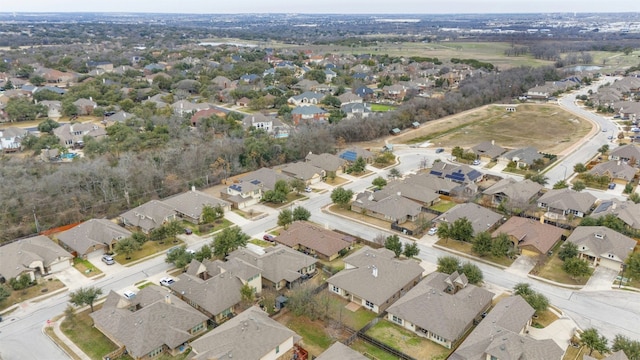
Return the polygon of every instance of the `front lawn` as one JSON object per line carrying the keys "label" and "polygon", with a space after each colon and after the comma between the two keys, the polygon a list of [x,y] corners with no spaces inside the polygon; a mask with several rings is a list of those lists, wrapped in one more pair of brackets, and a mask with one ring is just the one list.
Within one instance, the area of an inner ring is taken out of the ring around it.
{"label": "front lawn", "polygon": [[77,257],[73,259],[73,265],[76,269],[87,277],[92,277],[96,275],[101,274],[102,272],[90,262],[88,260]]}
{"label": "front lawn", "polygon": [[49,279],[35,285],[22,290],[12,290],[9,286],[5,285],[6,289],[10,291],[10,296],[0,303],[0,311],[5,309],[15,304],[41,296],[62,288],[65,286],[62,282],[57,279]]}
{"label": "front lawn", "polygon": [[514,259],[511,259],[505,256],[501,257],[496,257],[490,254],[483,257],[478,256],[477,254],[472,251],[472,243],[468,242],[459,241],[450,239],[440,239],[437,243],[437,245],[453,250],[467,254],[470,256],[476,257],[493,263],[509,267],[514,261]]}
{"label": "front lawn", "polygon": [[449,210],[458,204],[452,201],[445,200],[441,200],[429,208],[433,210],[438,211],[443,213]]}
{"label": "front lawn", "polygon": [[[118,346],[101,333],[97,328],[93,327],[93,320],[89,315],[89,309],[75,315],[73,320],[66,318],[62,323],[60,327],[64,334],[71,340],[84,352],[92,359],[101,359],[107,354],[117,349]],[[95,307],[97,311],[98,306]]]}
{"label": "front lawn", "polygon": [[562,269],[563,261],[559,259],[559,258],[555,252],[542,267],[534,275],[553,281],[560,283],[571,285],[585,285],[590,277],[588,276],[574,279],[570,276]]}
{"label": "front lawn", "polygon": [[348,180],[344,178],[337,176],[333,177],[328,177],[323,181],[327,184],[334,186],[338,186],[342,184],[347,182]]}
{"label": "front lawn", "polygon": [[157,241],[147,241],[143,244],[141,249],[130,254],[127,260],[125,254],[118,254],[114,256],[115,261],[123,265],[125,265],[152,255],[157,254],[159,255],[161,252],[166,250],[175,246],[180,246],[184,244],[181,240],[166,240],[161,242]]}

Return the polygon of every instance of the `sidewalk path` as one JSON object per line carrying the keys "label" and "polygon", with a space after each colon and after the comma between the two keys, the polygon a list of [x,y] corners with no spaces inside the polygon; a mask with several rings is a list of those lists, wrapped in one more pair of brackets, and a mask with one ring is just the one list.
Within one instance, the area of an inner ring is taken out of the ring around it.
{"label": "sidewalk path", "polygon": [[[59,341],[63,342],[77,357],[83,360],[93,360],[88,356],[73,342],[64,334],[60,328],[60,324],[64,321],[65,317],[62,317],[56,321],[51,322],[50,326],[52,327],[56,336],[58,337]],[[62,348],[62,350],[73,358],[66,349]],[[59,346],[61,346],[54,339],[50,339]]]}

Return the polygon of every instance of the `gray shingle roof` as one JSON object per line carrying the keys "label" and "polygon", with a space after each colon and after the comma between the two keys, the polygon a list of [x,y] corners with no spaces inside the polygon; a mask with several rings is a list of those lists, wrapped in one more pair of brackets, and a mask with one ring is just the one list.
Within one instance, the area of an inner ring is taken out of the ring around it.
{"label": "gray shingle roof", "polygon": [[624,262],[637,244],[635,240],[630,238],[604,226],[578,226],[566,240],[577,245],[580,252],[583,245],[591,252],[600,257],[612,259],[607,255],[611,254],[614,255],[623,262]]}
{"label": "gray shingle roof", "polygon": [[462,337],[464,333],[472,324],[474,319],[484,310],[490,306],[493,293],[473,285],[467,285],[454,294],[450,294],[444,291],[452,284],[451,275],[439,273],[433,273],[424,278],[420,283],[387,309],[388,313],[419,326],[448,340],[454,341]]}
{"label": "gray shingle roof", "polygon": [[596,202],[596,197],[587,192],[579,192],[566,188],[564,189],[553,189],[548,191],[539,198],[537,202],[547,204],[547,206],[551,208],[560,209],[565,211],[570,210],[576,210],[584,213],[588,213],[591,207]]}
{"label": "gray shingle roof", "polygon": [[473,203],[464,203],[462,204],[458,204],[444,213],[440,215],[433,220],[435,222],[445,222],[452,223],[461,218],[465,218],[471,222],[475,234],[487,230],[496,224],[503,216],[488,209]]}
{"label": "gray shingle roof", "polygon": [[[293,331],[269,317],[268,314],[256,307],[251,307],[190,344],[195,354],[192,359],[198,360],[226,358],[243,359],[261,359],[292,337],[295,344],[299,340],[299,336]],[[289,349],[279,349],[284,353]]]}
{"label": "gray shingle roof", "polygon": [[363,355],[343,344],[339,342],[336,342],[316,358],[316,360],[367,360],[370,359]]}
{"label": "gray shingle roof", "polygon": [[224,272],[206,280],[184,273],[179,275],[178,280],[171,285],[171,289],[182,296],[190,302],[194,303],[215,316],[232,307],[241,301],[241,295],[240,290],[243,284],[241,280],[232,274]]}
{"label": "gray shingle roof", "polygon": [[[128,301],[111,290],[102,308],[89,315],[94,319],[96,327],[108,334],[110,338],[115,339],[119,344],[123,344],[134,358],[142,357],[158,347],[165,345],[172,349],[190,340],[193,336],[189,331],[196,326],[206,321],[207,317],[158,286],[154,285],[142,289],[133,300]],[[131,307],[141,307],[136,311],[130,311]]]}
{"label": "gray shingle roof", "polygon": [[504,178],[488,188],[483,194],[490,195],[503,194],[508,197],[510,201],[514,202],[525,203],[525,204],[543,189],[543,186],[528,179],[518,181],[512,178]]}
{"label": "gray shingle roof", "polygon": [[598,176],[607,175],[614,179],[620,179],[630,181],[636,176],[637,169],[621,161],[612,160],[607,162],[596,164],[590,171],[589,169],[589,174]]}
{"label": "gray shingle roof", "polygon": [[229,203],[200,191],[195,190],[191,190],[166,199],[161,202],[163,202],[171,207],[177,212],[198,220],[202,213],[202,209],[206,206],[210,206],[214,208],[219,205],[225,208],[229,206]]}
{"label": "gray shingle roof", "polygon": [[93,251],[92,248],[99,248],[111,243],[131,236],[131,232],[113,222],[106,219],[91,219],[75,227],[57,234],[55,237],[69,248],[81,255]]}
{"label": "gray shingle roof", "polygon": [[298,245],[314,250],[318,253],[329,257],[348,247],[352,244],[344,240],[345,235],[320,227],[305,221],[295,221],[275,239],[277,242],[293,248]]}
{"label": "gray shingle roof", "polygon": [[259,255],[248,249],[239,249],[229,254],[228,259],[238,258],[262,270],[262,277],[272,282],[277,283],[283,280],[290,282],[294,281],[301,277],[299,270],[310,266],[316,263],[316,259],[312,257],[291,249],[283,245],[275,245],[277,246],[265,249],[265,254]]}
{"label": "gray shingle roof", "polygon": [[487,354],[495,356],[500,359],[561,359],[564,352],[553,340],[536,340],[519,334],[525,327],[535,312],[521,296],[512,296],[501,301],[497,304],[471,333],[449,358],[451,360],[483,360],[487,358]]}
{"label": "gray shingle roof", "polygon": [[[345,269],[328,279],[327,282],[362,298],[370,301],[377,305],[381,305],[399,291],[404,288],[414,279],[421,276],[423,269],[418,263],[412,260],[400,260],[394,258],[394,253],[387,249],[373,249],[366,246],[343,260],[347,265]],[[374,276],[374,266],[377,270],[377,276]]]}
{"label": "gray shingle roof", "polygon": [[34,262],[42,262],[45,267],[49,267],[52,263],[66,259],[70,260],[74,257],[51,240],[45,236],[40,235],[31,237],[0,246],[0,277],[4,277],[7,281],[12,278],[16,277],[25,271],[32,269],[31,267]]}
{"label": "gray shingle roof", "polygon": [[172,206],[168,205],[161,201],[157,200],[152,200],[124,213],[120,216],[130,225],[140,227],[143,231],[147,232],[161,226],[166,220],[168,218],[176,214],[176,213]]}

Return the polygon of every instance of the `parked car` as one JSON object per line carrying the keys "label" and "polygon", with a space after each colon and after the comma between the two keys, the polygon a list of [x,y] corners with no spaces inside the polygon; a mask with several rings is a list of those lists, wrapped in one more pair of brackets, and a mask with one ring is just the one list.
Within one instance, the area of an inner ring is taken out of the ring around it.
{"label": "parked car", "polygon": [[263,240],[271,242],[274,242],[275,241],[275,237],[273,235],[269,234],[265,234],[263,237]]}
{"label": "parked car", "polygon": [[433,227],[430,229],[429,230],[427,234],[431,236],[435,235],[437,232],[437,227]]}
{"label": "parked car", "polygon": [[442,148],[437,148],[435,151],[435,153],[440,153],[444,152],[444,149]]}
{"label": "parked car", "polygon": [[191,228],[185,228],[185,230],[184,230],[186,235],[191,235],[193,232]]}
{"label": "parked car", "polygon": [[476,159],[476,160],[473,161],[472,165],[480,165],[481,163],[481,161]]}
{"label": "parked car", "polygon": [[115,261],[111,255],[104,255],[102,256],[102,260],[105,264],[109,265],[113,265],[115,262]]}
{"label": "parked car", "polygon": [[123,294],[124,297],[128,299],[130,299],[134,298],[136,294],[132,291],[128,290],[126,290]]}
{"label": "parked car", "polygon": [[173,278],[169,277],[165,277],[161,279],[160,280],[159,282],[161,286],[168,286],[172,285],[175,281]]}
{"label": "parked car", "polygon": [[616,185],[615,183],[611,183],[608,185],[608,189],[612,190],[615,189]]}
{"label": "parked car", "polygon": [[312,192],[312,188],[307,186],[306,188],[305,186],[305,192],[309,193]]}

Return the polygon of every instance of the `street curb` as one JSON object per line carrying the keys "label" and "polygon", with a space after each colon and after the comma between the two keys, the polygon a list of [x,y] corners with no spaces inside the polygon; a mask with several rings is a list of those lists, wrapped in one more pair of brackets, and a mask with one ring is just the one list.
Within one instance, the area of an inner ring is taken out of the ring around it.
{"label": "street curb", "polygon": [[527,274],[527,277],[539,281],[559,287],[570,289],[579,290],[580,290],[586,285],[571,285],[557,282],[540,277],[535,275]]}

